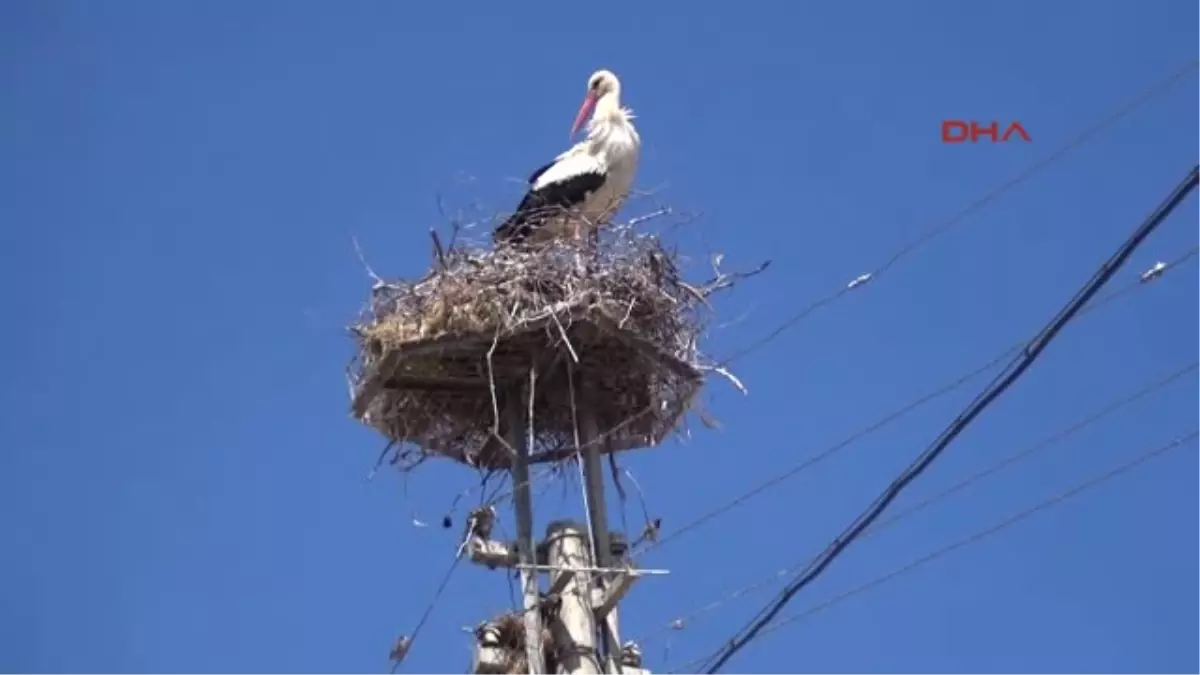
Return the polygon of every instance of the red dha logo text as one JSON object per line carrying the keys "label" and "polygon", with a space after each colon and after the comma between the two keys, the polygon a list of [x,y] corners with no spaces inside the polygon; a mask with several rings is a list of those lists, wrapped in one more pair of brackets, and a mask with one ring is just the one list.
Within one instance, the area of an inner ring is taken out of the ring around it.
{"label": "red dha logo text", "polygon": [[992,143],[998,143],[1008,142],[1014,134],[1027,142],[1031,140],[1028,134],[1020,123],[1016,121],[1010,123],[1003,133],[999,133],[999,124],[996,120],[985,126],[980,126],[977,121],[944,120],[941,127],[941,137],[943,143],[961,143],[969,139],[972,143],[978,142],[979,137],[990,137]]}

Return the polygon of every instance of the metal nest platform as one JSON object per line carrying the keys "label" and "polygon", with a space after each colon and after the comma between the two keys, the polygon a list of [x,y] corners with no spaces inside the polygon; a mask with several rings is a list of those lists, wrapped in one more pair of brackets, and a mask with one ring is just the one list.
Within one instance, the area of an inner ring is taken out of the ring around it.
{"label": "metal nest platform", "polygon": [[563,242],[532,250],[438,252],[433,270],[416,282],[377,282],[365,317],[351,328],[359,346],[351,375],[353,415],[420,459],[434,455],[485,468],[509,468],[513,453],[505,441],[504,410],[519,404],[531,435],[531,463],[561,460],[575,453],[580,407],[586,404],[595,417],[605,453],[656,445],[674,431],[703,385],[705,369],[696,347],[711,286],[692,286],[679,279],[675,258],[655,237],[614,227],[598,245],[586,248]]}

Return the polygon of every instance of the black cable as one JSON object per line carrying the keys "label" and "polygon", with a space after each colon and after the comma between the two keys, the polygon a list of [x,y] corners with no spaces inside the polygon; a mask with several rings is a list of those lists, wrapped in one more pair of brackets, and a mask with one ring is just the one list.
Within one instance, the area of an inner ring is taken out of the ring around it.
{"label": "black cable", "polygon": [[[838,594],[801,612],[778,620],[765,629],[760,635],[765,635],[779,630],[878,586],[950,553],[983,540],[1030,517],[1048,509],[1165,454],[1200,436],[1200,431],[1194,430],[1152,450],[1143,452],[1124,463],[1017,513],[985,529],[953,542],[887,573]],[[685,663],[681,668],[670,672],[683,673],[692,672],[691,667],[699,665],[712,657],[703,657]]]}
{"label": "black cable", "polygon": [[[950,497],[977,482],[1066,439],[1183,377],[1200,369],[1200,361],[1193,362],[1133,392],[1129,393],[1063,428],[965,478],[943,490],[893,514],[890,518],[878,520],[858,538],[860,542],[946,498]],[[676,617],[656,631],[638,637],[634,641],[642,645],[664,633],[681,629],[700,616],[711,612],[751,592],[782,581],[804,569],[799,562],[729,593],[690,612]],[[698,661],[702,662],[713,658],[711,654]],[[770,632],[778,622],[764,632]]]}
{"label": "black cable", "polygon": [[[717,518],[765,491],[786,481],[847,447],[856,441],[888,425],[924,404],[956,389],[999,364],[1025,346],[1024,341],[1019,341],[992,357],[985,363],[896,410],[829,447],[774,476],[716,508],[680,526],[636,551],[634,555],[638,558]],[[1131,283],[1089,303],[1076,315],[1077,319],[1096,309],[1146,286],[1146,281],[1136,278]],[[1200,247],[1194,247],[1157,270],[1162,275],[1200,254]]]}
{"label": "black cable", "polygon": [[867,527],[880,515],[902,490],[927,468],[958,435],[989,405],[1024,373],[1061,330],[1104,285],[1126,261],[1135,250],[1200,182],[1200,165],[1196,165],[1154,212],[1148,217],[1045,328],[1027,344],[1015,361],[989,385],[909,467],[886,489],[883,494],[796,579],[783,590],[778,598],[759,614],[743,637],[731,640],[707,672],[714,673],[756,636],[802,588],[810,583]]}

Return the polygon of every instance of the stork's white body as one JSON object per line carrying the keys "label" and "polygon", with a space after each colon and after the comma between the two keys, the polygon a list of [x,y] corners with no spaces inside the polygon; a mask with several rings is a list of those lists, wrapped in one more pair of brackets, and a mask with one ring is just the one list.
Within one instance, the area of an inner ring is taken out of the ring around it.
{"label": "stork's white body", "polygon": [[632,123],[632,113],[619,104],[619,84],[611,74],[601,70],[591,80],[607,88],[605,93],[585,102],[581,114],[590,106],[594,106],[594,113],[588,123],[586,138],[530,176],[530,188],[514,214],[496,230],[496,240],[534,243],[560,238],[590,236],[620,209],[632,186],[638,165],[641,139]]}
{"label": "stork's white body", "polygon": [[583,199],[566,214],[552,217],[531,236],[532,241],[588,235],[601,226],[619,210],[630,190],[637,170],[640,140],[631,124],[614,123],[606,121],[592,121],[589,130],[589,137],[558,157],[533,183],[530,191],[537,192],[558,186],[566,186],[587,176],[602,176],[603,180],[596,189],[584,190]]}

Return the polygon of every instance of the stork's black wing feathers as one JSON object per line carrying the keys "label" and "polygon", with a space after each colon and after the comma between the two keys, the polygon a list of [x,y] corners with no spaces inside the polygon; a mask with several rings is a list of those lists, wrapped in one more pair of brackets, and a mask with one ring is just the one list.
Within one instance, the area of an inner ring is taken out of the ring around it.
{"label": "stork's black wing feathers", "polygon": [[[551,215],[580,203],[604,184],[606,178],[605,174],[597,172],[589,172],[576,175],[561,181],[547,184],[536,190],[531,190],[527,192],[513,214],[495,230],[493,238],[496,243],[504,242],[519,243],[527,238]],[[551,167],[553,162],[535,172],[529,181],[532,185],[539,176]]]}

